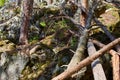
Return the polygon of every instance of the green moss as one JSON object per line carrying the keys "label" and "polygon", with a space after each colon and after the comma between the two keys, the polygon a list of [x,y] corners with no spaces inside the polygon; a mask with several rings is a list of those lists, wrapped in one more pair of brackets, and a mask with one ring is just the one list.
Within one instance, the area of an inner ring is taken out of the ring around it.
{"label": "green moss", "polygon": [[108,4],[104,7],[106,7],[106,9],[113,8],[113,5]]}
{"label": "green moss", "polygon": [[33,80],[37,78],[38,78],[39,75],[43,73],[46,68],[50,63],[50,61],[42,62],[37,62],[39,61],[38,59],[36,63],[36,61],[32,63],[29,63],[27,67],[23,70],[22,74],[23,76],[19,79],[22,80]]}
{"label": "green moss", "polygon": [[56,27],[53,27],[57,30],[58,29],[60,29],[68,27],[66,22],[67,21],[64,20],[56,22],[54,26]]}
{"label": "green moss", "polygon": [[8,40],[1,40],[0,43],[0,52],[11,51],[15,49],[15,44],[11,42]]}
{"label": "green moss", "polygon": [[20,7],[18,7],[14,9],[14,12],[17,14],[19,14],[21,10]]}
{"label": "green moss", "polygon": [[4,6],[6,0],[0,0],[0,7]]}
{"label": "green moss", "polygon": [[100,16],[102,18],[99,18],[103,25],[105,25],[110,32],[114,32],[113,31],[115,28],[116,24],[120,21],[120,17],[117,9],[115,8],[110,8],[110,10],[108,10],[108,11],[104,13]]}
{"label": "green moss", "polygon": [[117,37],[120,37],[120,20],[115,26],[113,32],[111,33]]}
{"label": "green moss", "polygon": [[36,35],[32,36],[29,38],[29,42],[31,43],[35,43],[39,40],[39,36],[38,35],[34,36]]}

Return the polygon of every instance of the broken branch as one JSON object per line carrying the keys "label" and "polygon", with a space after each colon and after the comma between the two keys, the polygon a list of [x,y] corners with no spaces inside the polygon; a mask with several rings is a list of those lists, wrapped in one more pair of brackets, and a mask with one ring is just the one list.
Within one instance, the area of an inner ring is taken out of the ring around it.
{"label": "broken branch", "polygon": [[[109,53],[112,55],[112,59],[113,71],[113,80],[120,80],[120,68],[119,63],[120,65],[119,61],[120,63],[120,59],[118,54],[119,53],[111,49],[110,51],[109,49]],[[92,40],[93,43],[100,47],[104,47],[105,45],[96,40]]]}
{"label": "broken branch", "polygon": [[107,51],[119,43],[120,43],[120,38],[119,38],[117,39],[116,39],[107,45],[105,46],[95,53],[93,54],[95,55],[90,56],[83,60],[81,62],[74,66],[74,69],[73,67],[69,69],[66,70],[62,73],[56,77],[51,80],[64,80],[69,77],[73,74],[77,72],[82,68],[88,65],[96,59],[102,55]]}

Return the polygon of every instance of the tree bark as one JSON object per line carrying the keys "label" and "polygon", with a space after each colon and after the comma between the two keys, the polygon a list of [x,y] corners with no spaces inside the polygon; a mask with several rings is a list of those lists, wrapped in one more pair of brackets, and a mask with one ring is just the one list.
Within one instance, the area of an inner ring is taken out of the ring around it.
{"label": "tree bark", "polygon": [[[80,36],[78,45],[77,49],[70,62],[68,65],[67,69],[70,70],[68,69],[74,68],[74,66],[78,64],[83,58],[84,56],[83,57],[84,53],[84,52],[88,38],[88,33],[87,29],[85,30],[84,31],[82,36]],[[73,75],[72,77],[80,78],[83,77],[81,76],[85,74],[84,73],[86,70],[85,66],[83,69],[82,67],[82,70],[78,72],[78,73]],[[77,74],[77,77],[76,76]],[[79,75],[79,76],[78,77],[78,75]]]}
{"label": "tree bark", "polygon": [[75,66],[74,65],[74,69],[73,67],[70,69],[65,70],[65,71],[56,77],[51,80],[64,80],[69,77],[73,74],[80,70],[82,68],[86,66],[87,65],[88,65],[96,59],[102,55],[107,51],[113,47],[114,46],[118,44],[119,42],[120,44],[120,38],[119,38],[115,40],[110,43],[109,44],[105,46],[101,49],[95,53],[94,54],[94,55],[88,57],[79,63]]}
{"label": "tree bark", "polygon": [[[95,80],[107,80],[107,79],[104,72],[102,65],[101,66],[100,61],[98,57],[97,59],[93,61],[91,65],[93,73],[94,79]],[[87,45],[88,51],[89,56],[95,55],[93,53],[97,52],[96,51],[96,50],[92,42],[91,43],[90,39]]]}
{"label": "tree bark", "polygon": [[23,0],[23,6],[22,17],[22,21],[20,30],[20,34],[19,43],[23,45],[26,44],[28,44],[28,28],[30,24],[30,19],[32,11],[33,5],[33,0]]}
{"label": "tree bark", "polygon": [[112,60],[113,72],[113,80],[120,80],[120,59],[118,55],[116,54],[112,56]]}
{"label": "tree bark", "polygon": [[[87,30],[91,24],[93,14],[92,13],[93,10],[95,9],[96,5],[92,5],[94,6],[89,10],[89,14],[87,15],[89,15],[87,19],[85,20],[87,20],[85,24],[84,22],[85,28],[84,27],[83,32],[82,36],[79,37],[79,41],[78,46],[76,52],[72,58],[69,64],[68,65],[68,69],[67,67],[68,70],[72,68],[74,68],[74,66],[80,62],[83,58],[84,52],[86,45],[88,37],[88,30]],[[83,74],[79,75],[80,76]],[[95,3],[96,3],[96,2],[95,1]],[[86,3],[86,5],[87,5],[87,4]],[[84,73],[84,72],[83,71],[83,73]]]}
{"label": "tree bark", "polygon": [[[113,67],[113,80],[120,80],[120,55],[119,57],[120,53],[120,45],[119,44],[115,46],[116,49],[118,53],[114,55],[113,55],[112,59]],[[115,40],[115,37],[107,30],[106,26],[103,25],[100,21],[95,18],[94,21],[98,24],[96,25],[100,26],[105,33],[110,39],[111,41]],[[117,56],[117,54],[118,54],[118,55]],[[116,61],[116,62],[115,63],[115,61]]]}
{"label": "tree bark", "polygon": [[70,62],[68,65],[68,68],[66,69],[68,69],[75,66],[76,65],[83,59],[83,57],[82,59],[83,55],[86,44],[88,36],[88,31],[86,29],[81,37],[80,36],[78,47]]}
{"label": "tree bark", "polygon": [[85,27],[86,22],[87,18],[88,8],[88,0],[82,0],[81,2],[83,9],[84,7],[84,12],[82,9],[80,17],[80,22],[83,27]]}
{"label": "tree bark", "polygon": [[[109,49],[109,53],[112,55],[112,59],[113,71],[113,80],[120,80],[120,67],[119,63],[120,65],[120,60],[119,56],[117,52],[111,49],[110,51]],[[93,43],[100,47],[104,47],[105,45],[96,40],[92,40]]]}
{"label": "tree bark", "polygon": [[[96,40],[92,40],[93,43],[101,48],[105,46],[104,44]],[[117,52],[112,49],[110,49],[109,52],[112,56],[116,54],[120,55],[117,53],[119,52]]]}

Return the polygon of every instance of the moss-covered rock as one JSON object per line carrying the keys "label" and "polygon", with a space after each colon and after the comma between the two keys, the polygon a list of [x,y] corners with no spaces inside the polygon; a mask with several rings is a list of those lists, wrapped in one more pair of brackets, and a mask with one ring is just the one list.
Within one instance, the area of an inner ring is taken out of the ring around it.
{"label": "moss-covered rock", "polygon": [[[102,4],[102,6],[95,10],[95,14],[97,18],[98,16],[98,20],[100,20],[100,22],[104,25],[105,25],[108,30],[109,31],[113,34],[115,35],[113,36],[120,37],[120,32],[119,34],[120,30],[120,27],[119,29],[120,25],[120,9],[116,8],[114,5],[107,3],[104,4]],[[108,42],[109,39],[108,38],[100,27],[96,26],[95,25],[91,31],[92,32],[92,36],[101,41],[106,42],[108,43],[109,41]]]}
{"label": "moss-covered rock", "polygon": [[113,7],[110,8],[105,11],[105,13],[101,14],[99,19],[104,25],[108,27],[108,30],[112,32],[117,24],[120,20],[119,11],[118,13],[119,10],[117,8]]}
{"label": "moss-covered rock", "polygon": [[15,44],[11,42],[8,40],[1,40],[0,43],[0,52],[2,52],[11,51],[15,49]]}

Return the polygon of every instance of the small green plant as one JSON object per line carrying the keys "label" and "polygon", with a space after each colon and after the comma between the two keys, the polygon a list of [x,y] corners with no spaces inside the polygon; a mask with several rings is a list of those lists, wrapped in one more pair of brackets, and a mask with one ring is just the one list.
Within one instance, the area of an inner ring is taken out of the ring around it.
{"label": "small green plant", "polygon": [[34,36],[30,38],[29,41],[30,42],[34,41],[39,40],[39,36]]}
{"label": "small green plant", "polygon": [[61,20],[63,21],[59,21],[58,24],[58,26],[59,24],[61,28],[67,27],[66,22],[65,20]]}
{"label": "small green plant", "polygon": [[43,21],[44,22],[40,22],[40,26],[42,27],[46,27],[46,23]]}
{"label": "small green plant", "polygon": [[74,47],[77,41],[75,37],[72,37],[71,42],[71,46]]}
{"label": "small green plant", "polygon": [[7,1],[5,0],[0,0],[0,7],[4,6],[5,2]]}
{"label": "small green plant", "polygon": [[55,23],[55,30],[56,30],[68,27],[66,21],[64,20],[60,21],[59,21]]}

